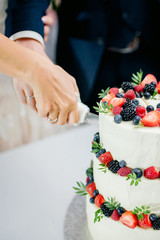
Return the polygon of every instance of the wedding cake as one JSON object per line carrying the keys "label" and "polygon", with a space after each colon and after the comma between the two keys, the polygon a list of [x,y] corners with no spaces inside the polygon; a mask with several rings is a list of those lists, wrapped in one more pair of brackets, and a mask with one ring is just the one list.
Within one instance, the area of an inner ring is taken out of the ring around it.
{"label": "wedding cake", "polygon": [[160,198],[160,116],[160,85],[154,75],[148,74],[144,79],[142,70],[132,75],[132,82],[123,82],[120,89],[116,88],[109,88],[105,90],[100,94],[101,100],[95,108],[99,115],[99,132],[94,134],[92,145],[93,159],[91,165],[86,171],[87,175],[86,185],[81,182],[77,182],[78,186],[73,188],[79,193],[86,196],[86,209],[88,225],[91,235],[94,240],[104,240],[108,239],[115,240],[119,238],[125,240],[139,239],[151,240],[149,239],[159,240],[160,236]]}

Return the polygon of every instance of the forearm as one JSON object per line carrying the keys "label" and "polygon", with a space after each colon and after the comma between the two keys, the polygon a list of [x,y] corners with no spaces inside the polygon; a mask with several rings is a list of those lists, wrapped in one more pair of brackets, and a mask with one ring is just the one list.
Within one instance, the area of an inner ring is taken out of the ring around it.
{"label": "forearm", "polygon": [[19,79],[23,79],[27,82],[31,80],[32,76],[32,72],[33,73],[36,66],[36,62],[38,61],[39,55],[36,53],[23,47],[22,47],[16,43],[13,42],[4,36],[5,35],[0,34],[0,72]]}

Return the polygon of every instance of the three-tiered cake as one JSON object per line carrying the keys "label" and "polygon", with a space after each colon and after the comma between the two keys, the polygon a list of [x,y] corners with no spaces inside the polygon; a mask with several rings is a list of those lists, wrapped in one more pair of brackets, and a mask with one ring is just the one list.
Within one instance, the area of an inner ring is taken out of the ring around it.
{"label": "three-tiered cake", "polygon": [[[160,85],[152,74],[148,74],[143,80],[142,75],[142,70],[137,75],[133,74],[133,83],[127,82],[122,83],[121,89],[115,88],[108,89],[99,95],[103,98],[96,109],[99,113],[99,133],[95,133],[92,145],[92,152],[94,152],[94,158],[91,166],[87,171],[87,180],[86,189],[87,193],[86,204],[86,208],[89,230],[94,240],[103,240],[110,239],[115,240],[119,238],[126,240],[131,239],[138,240],[143,239],[148,240],[152,238],[155,240],[159,240],[160,236],[160,199],[160,174],[159,172],[160,162]],[[78,190],[82,193],[81,189]]]}

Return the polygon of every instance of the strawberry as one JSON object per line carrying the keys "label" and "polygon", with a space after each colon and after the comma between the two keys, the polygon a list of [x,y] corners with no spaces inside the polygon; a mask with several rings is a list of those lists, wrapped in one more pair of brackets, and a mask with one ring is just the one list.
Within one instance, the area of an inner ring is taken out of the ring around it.
{"label": "strawberry", "polygon": [[140,85],[136,85],[134,88],[134,91],[137,92],[143,92],[143,89],[144,87]]}
{"label": "strawberry", "polygon": [[109,94],[112,93],[116,96],[119,92],[119,89],[115,87],[114,87],[109,90]]}
{"label": "strawberry", "polygon": [[96,186],[94,182],[90,183],[90,184],[86,186],[86,189],[88,193],[91,197],[94,197],[93,193],[95,189],[96,191]]}
{"label": "strawberry", "polygon": [[141,220],[138,219],[138,225],[143,228],[147,228],[145,229],[152,227],[152,224],[148,214],[146,216],[143,212],[142,215],[143,213],[143,219]]}
{"label": "strawberry", "polygon": [[159,125],[160,123],[160,112],[157,110],[149,112],[141,119],[141,123],[145,126],[151,127],[155,127]]}
{"label": "strawberry", "polygon": [[119,220],[125,225],[129,227],[130,228],[134,229],[137,225],[138,223],[137,216],[131,213],[133,212],[130,211],[126,211],[128,212],[123,213],[120,218]]}
{"label": "strawberry", "polygon": [[115,95],[112,93],[110,94],[106,95],[108,96],[103,97],[102,102],[108,102],[109,103],[114,97],[115,99]]}
{"label": "strawberry", "polygon": [[95,205],[100,208],[103,202],[104,204],[105,201],[104,197],[100,194],[98,194],[95,198]]}
{"label": "strawberry", "polygon": [[122,107],[116,106],[114,106],[112,111],[113,115],[120,114],[121,110],[122,112]]}
{"label": "strawberry", "polygon": [[157,168],[153,166],[150,167],[144,170],[144,176],[149,179],[154,179],[158,178],[160,174],[158,168]]}
{"label": "strawberry", "polygon": [[159,94],[160,92],[160,82],[159,82],[156,87],[156,88]]}
{"label": "strawberry", "polygon": [[143,117],[145,116],[146,111],[145,107],[141,106],[139,106],[136,108],[136,112],[138,116],[142,118]]}
{"label": "strawberry", "polygon": [[112,103],[113,107],[116,106],[122,107],[122,106],[126,101],[126,99],[124,98],[116,98],[118,97],[113,98],[110,102],[110,106]]}
{"label": "strawberry", "polygon": [[110,152],[106,152],[102,154],[101,154],[99,158],[99,160],[100,162],[108,167],[109,163],[113,160],[113,158]]}
{"label": "strawberry", "polygon": [[125,93],[124,97],[126,98],[130,98],[128,99],[132,100],[135,98],[136,98],[136,96],[133,90],[129,90]]}
{"label": "strawberry", "polygon": [[129,175],[132,171],[132,169],[127,167],[123,167],[119,169],[117,173],[121,176],[128,176],[128,173]]}
{"label": "strawberry", "polygon": [[117,211],[116,209],[115,209],[112,214],[111,217],[114,221],[118,221],[120,217],[120,216]]}
{"label": "strawberry", "polygon": [[157,85],[157,80],[154,75],[150,74],[147,74],[141,83],[141,86],[145,87],[145,84],[150,84],[151,82],[155,82]]}

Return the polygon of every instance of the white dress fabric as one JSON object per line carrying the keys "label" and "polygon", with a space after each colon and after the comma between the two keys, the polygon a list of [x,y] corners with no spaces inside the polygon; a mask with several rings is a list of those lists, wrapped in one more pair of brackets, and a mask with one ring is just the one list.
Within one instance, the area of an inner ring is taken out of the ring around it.
{"label": "white dress fabric", "polygon": [[[28,107],[19,102],[14,90],[13,83],[11,78],[0,73],[0,152],[8,150],[19,146],[23,144],[31,142],[50,135],[58,133],[64,130],[69,128],[68,126],[64,126],[52,125],[48,123],[47,119],[42,119],[38,118],[35,112]],[[7,0],[0,0],[0,32],[4,34],[4,23],[6,15],[5,11],[7,7]]]}

